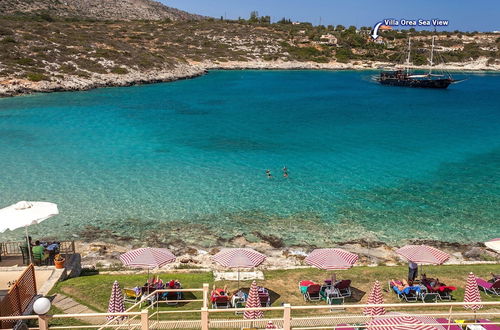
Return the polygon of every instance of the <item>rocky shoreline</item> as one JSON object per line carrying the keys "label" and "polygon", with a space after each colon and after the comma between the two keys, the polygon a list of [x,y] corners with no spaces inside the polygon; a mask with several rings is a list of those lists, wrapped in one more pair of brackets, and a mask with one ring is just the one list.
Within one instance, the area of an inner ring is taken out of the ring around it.
{"label": "rocky shoreline", "polygon": [[[287,269],[298,268],[307,266],[304,262],[305,256],[313,250],[315,246],[303,246],[273,247],[272,243],[264,240],[257,242],[250,242],[240,235],[223,247],[247,247],[252,248],[268,256],[266,262],[261,266],[265,269]],[[82,267],[115,270],[123,270],[123,266],[117,257],[121,254],[137,247],[130,244],[118,244],[105,241],[84,242],[79,240],[76,245],[77,252],[82,255]],[[383,242],[373,241],[358,240],[341,242],[332,247],[339,247],[359,255],[358,265],[371,266],[385,265],[389,266],[406,265],[407,261],[395,252],[398,247],[389,245]],[[464,244],[453,242],[418,240],[408,241],[408,244],[424,244],[436,247],[450,254],[451,257],[446,264],[466,264],[489,263],[496,264],[500,262],[500,254],[488,249],[481,243]],[[211,261],[210,257],[221,250],[223,246],[214,247],[209,249],[201,247],[183,245],[178,243],[161,247],[168,247],[177,257],[176,262],[165,266],[160,270],[177,270],[188,269],[211,270],[221,270]]]}
{"label": "rocky shoreline", "polygon": [[[243,61],[207,62],[195,62],[184,64],[178,64],[173,67],[148,71],[140,71],[131,69],[125,74],[102,74],[94,73],[88,78],[73,76],[67,76],[51,81],[40,81],[36,82],[25,79],[13,78],[5,78],[0,81],[0,97],[7,97],[33,93],[44,93],[66,91],[79,91],[105,87],[118,87],[165,82],[194,78],[203,75],[209,70],[242,70],[246,69],[259,70],[375,70],[390,64],[383,62],[359,61],[347,63],[334,62],[326,63],[287,61]],[[488,71],[495,72],[500,71],[500,65],[488,65],[486,58],[464,63],[454,63],[434,67],[438,70],[481,72]],[[429,69],[425,65],[420,69]]]}

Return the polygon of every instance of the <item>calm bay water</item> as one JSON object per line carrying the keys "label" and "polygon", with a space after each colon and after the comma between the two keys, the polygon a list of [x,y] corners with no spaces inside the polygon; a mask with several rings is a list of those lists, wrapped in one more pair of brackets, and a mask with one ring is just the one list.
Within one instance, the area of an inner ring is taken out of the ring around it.
{"label": "calm bay water", "polygon": [[[251,71],[216,71],[197,79],[136,87],[99,89],[90,91],[26,96],[0,100],[0,207],[6,206],[19,200],[44,200],[58,203],[62,214],[30,229],[35,236],[84,236],[97,229],[102,230],[97,235],[138,238],[157,242],[179,239],[207,246],[219,243],[243,233],[251,240],[271,234],[284,239],[286,243],[327,245],[333,242],[364,238],[394,242],[416,238],[466,242],[486,240],[500,235],[500,74],[470,75],[467,81],[444,90],[423,90],[379,86],[369,80],[373,72]],[[0,238],[21,238],[22,231],[2,234]],[[282,178],[282,166],[289,168],[289,179]],[[265,177],[266,168],[275,176],[270,180]]]}

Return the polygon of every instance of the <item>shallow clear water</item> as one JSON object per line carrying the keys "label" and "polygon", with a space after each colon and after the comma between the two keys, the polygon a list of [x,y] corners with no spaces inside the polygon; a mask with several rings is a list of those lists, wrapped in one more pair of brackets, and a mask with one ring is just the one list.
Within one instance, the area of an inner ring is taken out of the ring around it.
{"label": "shallow clear water", "polygon": [[[140,238],[150,242],[164,242],[179,239],[204,245],[221,244],[235,235],[244,234],[252,241],[263,234],[281,237],[289,244],[329,245],[333,242],[364,238],[393,242],[415,238],[457,241],[482,241],[500,235],[500,74],[470,75],[467,81],[443,91],[380,86],[370,81],[371,72],[276,71],[215,71],[197,79],[143,86],[26,96],[0,100],[0,206],[6,206],[19,200],[45,200],[59,203],[61,215],[29,229],[34,235],[87,236],[98,227],[101,231],[97,235]],[[23,232],[4,233],[0,238],[19,238]],[[286,165],[289,170],[289,179],[282,178],[281,168]],[[274,179],[266,179],[265,169],[273,171]]]}

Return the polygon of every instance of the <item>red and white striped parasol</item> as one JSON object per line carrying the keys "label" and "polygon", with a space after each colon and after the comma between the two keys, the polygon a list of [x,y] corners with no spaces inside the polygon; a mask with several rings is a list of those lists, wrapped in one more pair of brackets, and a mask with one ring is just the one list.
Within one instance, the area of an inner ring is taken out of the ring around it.
{"label": "red and white striped parasol", "polygon": [[[261,307],[261,304],[258,291],[258,288],[255,280],[254,280],[251,285],[247,301],[246,302],[245,308],[256,308]],[[263,311],[259,310],[254,310],[252,311],[245,311],[244,314],[244,318],[247,319],[255,319],[263,317]]]}
{"label": "red and white striped parasol", "polygon": [[[145,268],[148,270],[147,278],[149,282],[149,270],[153,268],[160,267],[170,263],[174,262],[176,258],[168,249],[162,248],[141,248],[127,252],[119,256],[120,261],[125,265],[130,267]],[[148,287],[148,294],[149,292],[149,285]]]}
{"label": "red and white striped parasol", "polygon": [[[374,285],[371,291],[368,299],[367,304],[384,304],[380,282],[377,280]],[[380,306],[378,307],[365,307],[363,311],[364,314],[373,316],[376,315],[383,315],[386,313],[384,307]]]}
{"label": "red and white striped parasol", "polygon": [[211,258],[212,260],[225,267],[238,269],[238,287],[239,289],[240,275],[240,268],[248,268],[255,267],[259,265],[265,261],[266,256],[252,249],[248,248],[227,248],[222,250]]}
{"label": "red and white striped parasol", "polygon": [[415,263],[422,264],[432,264],[436,265],[441,264],[448,260],[450,257],[450,255],[436,248],[425,245],[408,245],[396,250],[396,253],[400,254],[410,261]]}
{"label": "red and white striped parasol", "polygon": [[223,249],[218,253],[212,257],[212,260],[225,267],[232,268],[248,268],[255,267],[261,264],[266,258],[266,256],[252,249],[248,248],[226,248],[228,249]]}
{"label": "red and white striped parasol", "polygon": [[315,249],[306,257],[305,262],[316,267],[320,269],[327,270],[335,270],[348,269],[352,267],[354,263],[358,260],[358,256],[356,254],[337,248],[325,248],[323,249]]}
{"label": "red and white striped parasol", "polygon": [[[108,308],[108,313],[120,313],[125,312],[124,300],[118,281],[114,281],[112,289],[109,303]],[[112,319],[122,320],[126,318],[125,316],[107,316],[107,320],[114,320]]]}
{"label": "red and white striped parasol", "polygon": [[119,258],[124,265],[131,267],[145,268],[149,269],[163,266],[174,261],[175,261],[176,257],[167,249],[161,248],[139,248],[122,254]]}
{"label": "red and white striped parasol", "polygon": [[464,296],[464,302],[469,303],[473,303],[471,304],[464,305],[464,308],[469,309],[476,311],[483,307],[480,303],[481,302],[481,298],[478,286],[476,280],[476,278],[472,272],[468,275]]}
{"label": "red and white striped parasol", "polygon": [[444,326],[438,325],[427,325],[430,324],[438,324],[437,320],[431,317],[425,316],[398,316],[398,313],[392,313],[387,315],[386,313],[387,317],[379,318],[373,320],[367,323],[368,328],[374,329],[389,330],[445,330]]}

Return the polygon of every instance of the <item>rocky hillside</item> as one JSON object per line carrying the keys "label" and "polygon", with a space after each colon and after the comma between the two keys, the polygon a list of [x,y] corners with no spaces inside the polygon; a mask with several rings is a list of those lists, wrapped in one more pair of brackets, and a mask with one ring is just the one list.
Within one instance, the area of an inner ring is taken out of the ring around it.
{"label": "rocky hillside", "polygon": [[200,16],[191,14],[180,10],[165,6],[159,2],[151,0],[0,0],[0,15],[18,15],[19,13],[30,14],[39,14],[47,16],[71,17],[86,18],[104,20],[160,20],[169,19],[174,21],[198,19],[202,17]]}
{"label": "rocky hillside", "polygon": [[[273,24],[244,21],[224,21],[212,19],[186,20],[99,20],[67,19],[54,16],[17,15],[13,17],[0,17],[0,96],[13,95],[35,91],[71,90],[170,80],[195,76],[201,74],[207,69],[297,69],[351,69],[374,68],[397,62],[404,50],[409,32],[386,32],[381,38],[382,42],[374,43],[366,33],[370,31],[351,28],[315,27],[309,24]],[[453,33],[441,32],[436,37],[435,63],[446,63],[447,69],[488,70],[500,71],[500,37],[493,33]],[[413,32],[412,38],[416,48],[411,56],[415,65],[426,66],[427,59],[420,50],[429,49],[433,33]]]}

